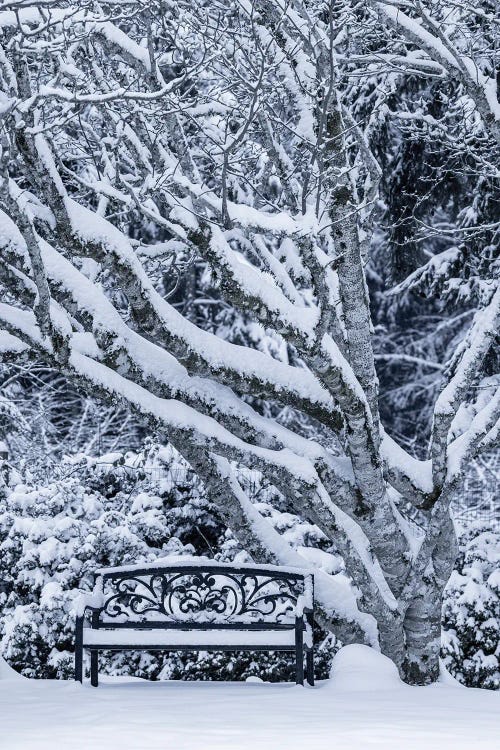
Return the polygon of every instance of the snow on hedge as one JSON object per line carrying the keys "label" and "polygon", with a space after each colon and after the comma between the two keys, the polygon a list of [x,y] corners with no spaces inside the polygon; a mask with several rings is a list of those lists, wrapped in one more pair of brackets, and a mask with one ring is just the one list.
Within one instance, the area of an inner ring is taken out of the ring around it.
{"label": "snow on hedge", "polygon": [[500,688],[500,530],[493,530],[483,523],[478,522],[462,534],[460,541],[460,554],[446,590],[443,611],[442,653],[446,667],[461,682],[467,686],[494,689]]}

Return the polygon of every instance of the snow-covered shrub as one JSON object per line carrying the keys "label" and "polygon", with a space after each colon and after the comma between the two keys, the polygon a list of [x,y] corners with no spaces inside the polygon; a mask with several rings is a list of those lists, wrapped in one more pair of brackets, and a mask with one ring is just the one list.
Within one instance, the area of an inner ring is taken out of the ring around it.
{"label": "snow-covered shrub", "polygon": [[[104,565],[116,565],[149,560],[170,554],[194,554],[194,548],[181,542],[169,528],[168,507],[172,497],[172,487],[166,489],[162,498],[151,490],[151,482],[146,473],[131,468],[132,461],[144,462],[145,456],[115,454],[104,458],[105,463],[82,456],[69,458],[62,462],[55,480],[45,485],[33,481],[11,487],[0,499],[0,606],[2,613],[0,627],[2,653],[11,665],[29,677],[68,677],[72,672],[72,657],[74,633],[74,602],[79,590],[91,590],[93,583],[93,570]],[[113,658],[103,660],[103,668],[113,671]]]}
{"label": "snow-covered shrub", "polygon": [[477,523],[460,536],[460,554],[446,590],[443,608],[443,625],[442,654],[446,667],[459,681],[468,686],[495,689],[500,688],[500,531],[495,531],[483,524]]}
{"label": "snow-covered shrub", "polygon": [[[295,678],[295,663],[293,655],[283,653],[231,652],[227,653],[202,651],[200,652],[175,653],[166,661],[160,675],[160,679],[184,679],[200,681],[209,680],[244,680],[250,677],[258,677],[267,682],[292,682]],[[329,674],[333,657],[342,645],[331,636],[325,639],[315,651],[314,667],[316,679],[326,679]],[[316,641],[322,635],[316,632]]]}

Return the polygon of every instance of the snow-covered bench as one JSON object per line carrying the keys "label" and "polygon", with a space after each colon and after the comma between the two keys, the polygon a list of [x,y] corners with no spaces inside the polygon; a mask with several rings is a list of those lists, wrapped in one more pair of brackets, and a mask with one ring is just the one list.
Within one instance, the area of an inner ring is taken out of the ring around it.
{"label": "snow-covered bench", "polygon": [[137,650],[286,651],[295,652],[297,684],[303,684],[305,653],[308,684],[314,685],[312,624],[313,620],[314,582],[312,575],[298,569],[273,566],[231,565],[220,563],[202,563],[190,561],[164,565],[150,564],[96,570],[96,581],[93,593],[81,596],[77,615],[75,647],[75,680],[82,682],[84,674],[83,650],[90,651],[91,685],[98,686],[98,655],[100,650]]}

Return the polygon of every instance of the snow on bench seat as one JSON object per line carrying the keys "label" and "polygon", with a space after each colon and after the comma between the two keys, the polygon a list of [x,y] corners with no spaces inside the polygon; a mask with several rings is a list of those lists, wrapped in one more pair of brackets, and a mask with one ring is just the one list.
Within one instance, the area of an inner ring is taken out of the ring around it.
{"label": "snow on bench seat", "polygon": [[177,630],[173,629],[163,630],[143,630],[124,628],[111,630],[83,628],[83,647],[94,646],[148,646],[183,647],[192,646],[214,647],[219,645],[227,647],[232,646],[250,647],[255,646],[276,646],[277,648],[290,647],[290,651],[295,649],[295,633],[293,629],[285,630],[243,631],[221,630]]}

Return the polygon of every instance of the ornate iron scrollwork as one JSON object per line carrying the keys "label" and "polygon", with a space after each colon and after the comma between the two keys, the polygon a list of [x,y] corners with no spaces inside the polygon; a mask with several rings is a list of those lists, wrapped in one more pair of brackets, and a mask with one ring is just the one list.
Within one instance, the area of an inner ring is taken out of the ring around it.
{"label": "ornate iron scrollwork", "polygon": [[123,622],[129,619],[146,621],[223,623],[230,620],[236,622],[291,622],[297,599],[303,588],[303,577],[289,575],[285,578],[273,573],[256,572],[243,569],[239,572],[229,572],[221,568],[189,570],[180,568],[124,572],[114,576],[107,576],[104,581],[104,605],[101,611],[101,621]]}

